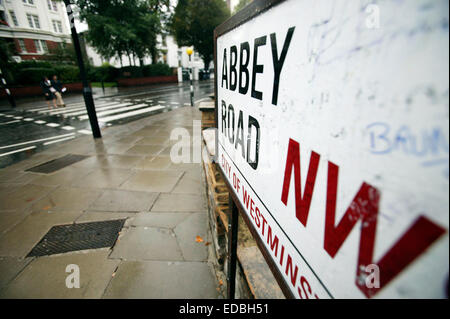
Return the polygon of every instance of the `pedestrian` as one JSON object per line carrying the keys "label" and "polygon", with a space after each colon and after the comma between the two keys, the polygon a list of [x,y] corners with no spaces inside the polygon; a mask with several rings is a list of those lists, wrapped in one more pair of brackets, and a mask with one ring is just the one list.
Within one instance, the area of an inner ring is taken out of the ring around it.
{"label": "pedestrian", "polygon": [[56,102],[56,98],[53,92],[51,92],[56,90],[54,89],[53,88],[51,82],[48,78],[49,77],[44,76],[40,84],[41,87],[45,96],[45,99],[48,105],[49,109],[51,109],[50,101],[54,102],[53,103],[54,108],[57,108]]}
{"label": "pedestrian", "polygon": [[55,90],[54,94],[55,94],[57,101],[57,105],[60,107],[64,107],[66,106],[62,98],[62,92],[66,91],[65,90],[65,87],[64,89],[60,80],[59,81],[56,75],[53,75],[52,81],[51,82],[52,86]]}

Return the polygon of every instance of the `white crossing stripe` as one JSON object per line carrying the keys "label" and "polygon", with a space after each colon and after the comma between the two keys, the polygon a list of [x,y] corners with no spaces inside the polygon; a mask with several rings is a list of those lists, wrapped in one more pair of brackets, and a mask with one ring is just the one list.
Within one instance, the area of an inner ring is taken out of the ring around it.
{"label": "white crossing stripe", "polygon": [[15,123],[20,122],[20,120],[14,120],[12,121],[0,123],[0,125],[5,125]]}
{"label": "white crossing stripe", "polygon": [[47,142],[46,142],[42,145],[47,145],[63,141],[65,141],[70,139],[74,139],[75,137],[76,136],[72,136],[65,138],[51,141]]}
{"label": "white crossing stripe", "polygon": [[129,117],[141,114],[152,112],[161,109],[165,109],[165,107],[163,106],[157,105],[159,106],[155,106],[137,110],[136,111],[128,112],[117,115],[112,116],[99,119],[99,122],[103,122],[104,123],[112,121]]}
{"label": "white crossing stripe", "polygon": [[92,134],[92,131],[90,130],[83,129],[85,130],[78,130],[78,132],[84,134],[88,135]]}
{"label": "white crossing stripe", "polygon": [[171,102],[171,104],[178,105],[180,104],[177,102]]}
{"label": "white crossing stripe", "polygon": [[[111,110],[102,112],[98,112],[97,115],[100,119],[103,116],[117,113],[121,113],[123,111],[129,111],[144,107],[145,106],[147,106],[147,104],[140,104],[129,107],[124,107]],[[89,118],[88,115],[84,115],[77,117],[81,120],[87,119]]]}
{"label": "white crossing stripe", "polygon": [[166,101],[158,101],[158,103],[166,103]]}
{"label": "white crossing stripe", "polygon": [[[107,106],[96,108],[96,112],[98,115],[98,111],[113,109],[130,105],[130,103],[115,104],[117,103],[116,101],[114,105],[112,105],[108,104]],[[85,108],[83,111],[73,112],[65,114],[63,114],[64,117],[73,116],[77,116],[85,114],[87,114],[87,110]],[[86,118],[88,118],[87,116]]]}
{"label": "white crossing stripe", "polygon": [[75,128],[71,126],[63,126],[62,129],[64,130],[71,131],[69,130],[74,130]]}
{"label": "white crossing stripe", "polygon": [[[86,110],[86,109],[85,105],[81,105],[83,106],[69,107],[62,108],[55,110],[53,110],[49,112],[48,111],[44,111],[38,112],[43,114],[45,113],[47,113],[50,115],[55,115],[62,114],[70,112],[82,110]],[[101,106],[106,104],[108,103],[102,103],[97,105],[95,106]]]}
{"label": "white crossing stripe", "polygon": [[14,117],[13,116],[13,115],[3,115],[8,118]]}
{"label": "white crossing stripe", "polygon": [[30,147],[29,147],[13,151],[1,154],[0,153],[0,157],[6,156],[12,154],[17,153],[28,150],[35,149],[36,147],[37,146],[32,146]]}
{"label": "white crossing stripe", "polygon": [[35,143],[39,142],[44,141],[55,139],[62,138],[70,136],[75,135],[75,133],[69,133],[67,134],[66,134],[45,138],[29,141],[24,142],[16,144],[1,146],[0,149],[10,148],[13,147],[18,146]]}
{"label": "white crossing stripe", "polygon": [[42,120],[38,120],[33,123],[40,124],[44,124],[47,122]]}
{"label": "white crossing stripe", "polygon": [[32,118],[24,118],[23,121],[28,121],[26,122],[34,121],[34,119]]}
{"label": "white crossing stripe", "polygon": [[185,106],[190,106],[192,104],[188,103],[184,103]]}
{"label": "white crossing stripe", "polygon": [[61,124],[53,123],[50,123],[46,124],[46,126],[53,127],[59,127],[60,125]]}
{"label": "white crossing stripe", "polygon": [[21,116],[17,116],[13,118],[18,120],[20,119],[23,119],[23,117]]}

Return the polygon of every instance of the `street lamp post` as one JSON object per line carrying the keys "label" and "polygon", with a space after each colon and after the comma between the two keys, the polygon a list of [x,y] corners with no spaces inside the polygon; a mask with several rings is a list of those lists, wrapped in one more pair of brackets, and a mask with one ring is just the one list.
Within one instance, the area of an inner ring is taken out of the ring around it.
{"label": "street lamp post", "polygon": [[194,95],[193,84],[193,78],[192,69],[191,56],[193,52],[193,49],[191,48],[187,48],[186,53],[187,53],[189,57],[190,75],[190,98],[191,106],[194,106],[193,99]]}
{"label": "street lamp post", "polygon": [[64,4],[65,3],[70,25],[73,44],[76,55],[83,87],[83,94],[86,107],[92,131],[94,138],[101,138],[101,132],[99,126],[95,109],[94,101],[92,95],[92,91],[88,83],[84,66],[80,45],[78,35],[76,29],[72,10],[70,0],[64,0]]}
{"label": "street lamp post", "polygon": [[7,83],[4,76],[3,75],[1,68],[0,71],[0,84],[4,89],[7,96],[9,102],[12,108],[15,108],[16,106],[16,104],[14,98],[11,94],[11,92],[7,86]]}

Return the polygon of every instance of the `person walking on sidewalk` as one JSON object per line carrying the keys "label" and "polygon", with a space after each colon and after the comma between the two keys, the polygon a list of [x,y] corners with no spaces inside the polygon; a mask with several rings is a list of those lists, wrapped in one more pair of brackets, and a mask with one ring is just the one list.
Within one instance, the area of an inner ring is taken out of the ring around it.
{"label": "person walking on sidewalk", "polygon": [[45,75],[42,80],[40,84],[44,94],[46,102],[47,102],[49,109],[51,109],[50,101],[54,102],[53,103],[54,108],[57,108],[56,102],[56,98],[53,92],[51,91],[55,91],[52,86],[51,82]]}
{"label": "person walking on sidewalk", "polygon": [[53,75],[52,82],[51,80],[52,87],[56,90],[54,93],[56,97],[57,102],[57,106],[61,107],[65,107],[66,106],[62,98],[62,92],[65,91],[65,88],[63,88],[61,81],[59,81],[56,75]]}

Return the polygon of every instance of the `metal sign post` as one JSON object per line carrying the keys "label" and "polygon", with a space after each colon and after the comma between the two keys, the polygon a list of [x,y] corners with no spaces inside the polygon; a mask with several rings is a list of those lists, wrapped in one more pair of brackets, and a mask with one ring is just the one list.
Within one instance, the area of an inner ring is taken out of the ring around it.
{"label": "metal sign post", "polygon": [[228,263],[227,286],[227,291],[228,299],[235,299],[236,274],[237,258],[238,227],[239,213],[238,209],[236,205],[230,195],[229,202],[230,216],[228,228]]}
{"label": "metal sign post", "polygon": [[72,40],[76,54],[82,82],[83,86],[83,95],[89,119],[94,139],[95,138],[101,138],[101,132],[99,126],[92,94],[92,89],[91,89],[87,80],[86,73],[82,56],[78,35],[75,27],[75,23],[73,13],[71,6],[70,0],[64,0],[68,16],[71,29]]}

